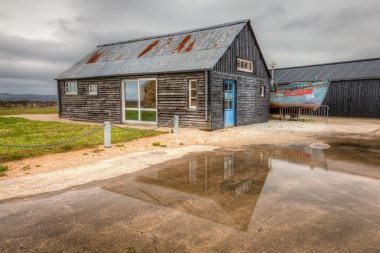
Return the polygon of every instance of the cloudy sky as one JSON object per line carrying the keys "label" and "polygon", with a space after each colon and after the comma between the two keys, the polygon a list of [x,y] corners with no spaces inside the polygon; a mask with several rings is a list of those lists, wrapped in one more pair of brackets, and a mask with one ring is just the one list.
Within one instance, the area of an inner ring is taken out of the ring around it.
{"label": "cloudy sky", "polygon": [[250,18],[262,50],[268,63],[273,59],[282,67],[366,58],[380,57],[380,14],[380,0],[374,0],[205,0],[158,0],[33,0],[0,0],[0,92],[46,94],[56,94],[56,85],[54,78],[84,56],[98,44],[130,39],[145,36],[173,32]]}

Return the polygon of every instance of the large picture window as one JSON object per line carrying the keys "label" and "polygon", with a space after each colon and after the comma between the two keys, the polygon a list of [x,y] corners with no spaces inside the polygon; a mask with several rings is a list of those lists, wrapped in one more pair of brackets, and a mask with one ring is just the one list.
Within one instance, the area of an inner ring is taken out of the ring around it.
{"label": "large picture window", "polygon": [[137,80],[126,80],[123,82],[124,92],[124,119],[127,121],[156,122],[157,117],[156,98],[156,79],[139,79]]}

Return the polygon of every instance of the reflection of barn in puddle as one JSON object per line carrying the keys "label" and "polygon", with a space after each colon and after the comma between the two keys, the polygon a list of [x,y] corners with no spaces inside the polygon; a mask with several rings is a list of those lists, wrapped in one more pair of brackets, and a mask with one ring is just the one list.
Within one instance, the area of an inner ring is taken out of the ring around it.
{"label": "reflection of barn in puddle", "polygon": [[252,148],[247,151],[239,151],[231,153],[221,152],[198,155],[192,155],[187,158],[168,162],[161,165],[159,169],[145,173],[129,183],[119,181],[111,186],[105,186],[104,189],[162,206],[169,207],[206,219],[242,230],[246,230],[259,197],[269,171],[268,162],[268,157],[262,153],[256,153]]}

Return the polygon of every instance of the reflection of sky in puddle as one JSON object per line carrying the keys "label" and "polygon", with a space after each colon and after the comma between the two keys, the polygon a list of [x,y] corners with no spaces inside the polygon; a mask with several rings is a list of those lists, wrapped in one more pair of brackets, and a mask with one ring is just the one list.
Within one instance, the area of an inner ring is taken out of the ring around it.
{"label": "reflection of sky in puddle", "polygon": [[[346,180],[351,181],[350,175],[331,173],[323,150],[311,148],[307,146],[291,145],[292,146],[275,147],[271,146],[249,147],[239,151],[231,151],[221,150],[204,154],[189,155],[185,158],[164,163],[154,170],[146,172],[139,176],[132,182],[124,185],[106,186],[104,189],[123,194],[133,198],[182,211],[206,219],[242,230],[247,230],[256,206],[262,194],[269,192],[277,192],[282,198],[291,199],[298,194],[307,195],[310,199],[315,198],[321,201],[320,193],[328,191],[326,184],[331,177],[335,177],[336,181],[329,182],[333,185]],[[329,192],[329,194],[335,194],[338,192]]]}

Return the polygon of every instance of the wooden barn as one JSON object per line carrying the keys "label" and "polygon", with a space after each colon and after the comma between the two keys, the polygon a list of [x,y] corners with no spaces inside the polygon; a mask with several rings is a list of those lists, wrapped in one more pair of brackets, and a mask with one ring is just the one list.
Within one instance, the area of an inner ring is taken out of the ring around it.
{"label": "wooden barn", "polygon": [[157,36],[100,45],[72,67],[57,77],[59,101],[59,115],[63,118],[85,121],[124,123],[164,124],[178,114],[180,126],[211,130],[263,122],[269,120],[269,86],[270,74],[249,20],[244,20],[204,28]]}
{"label": "wooden barn", "polygon": [[329,107],[329,114],[332,116],[353,117],[372,118],[380,118],[380,58],[367,59],[332,63],[305,66],[275,69],[274,74],[274,83],[281,85],[301,81],[309,81],[313,80],[315,76],[319,79],[331,79],[332,81],[323,103]]}

